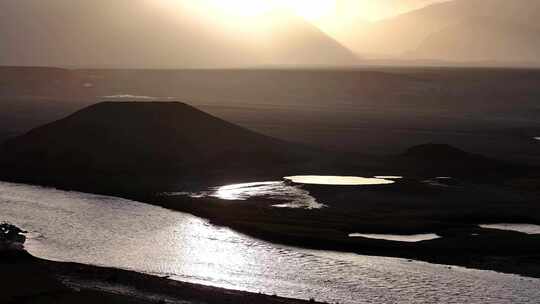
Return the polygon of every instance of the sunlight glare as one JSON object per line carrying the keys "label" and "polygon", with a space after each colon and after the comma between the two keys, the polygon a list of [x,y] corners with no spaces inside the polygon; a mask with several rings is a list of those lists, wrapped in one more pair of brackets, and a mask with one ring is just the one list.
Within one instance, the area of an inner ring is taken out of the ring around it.
{"label": "sunlight glare", "polygon": [[289,9],[299,16],[304,18],[310,21],[317,21],[321,19],[334,13],[336,9],[337,5],[336,0],[297,0],[293,1],[287,0],[273,0],[280,5]]}
{"label": "sunlight glare", "polygon": [[[198,0],[196,4],[184,2],[192,7],[195,6],[206,11],[212,15],[219,14],[238,17],[255,17],[266,14],[275,10],[288,10],[299,16],[311,21],[316,21],[334,13],[337,5],[335,0],[297,0],[293,1],[287,0]],[[180,0],[166,0],[170,2]]]}
{"label": "sunlight glare", "polygon": [[253,17],[267,13],[271,11],[275,7],[273,3],[267,0],[206,0],[200,2],[206,2],[207,6],[217,10],[227,15],[233,15],[245,17]]}

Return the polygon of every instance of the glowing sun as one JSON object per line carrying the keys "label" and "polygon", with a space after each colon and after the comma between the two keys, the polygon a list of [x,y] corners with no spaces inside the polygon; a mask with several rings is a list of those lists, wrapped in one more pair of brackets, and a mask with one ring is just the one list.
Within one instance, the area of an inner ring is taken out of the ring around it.
{"label": "glowing sun", "polygon": [[316,21],[321,19],[331,14],[335,11],[336,7],[336,0],[297,0],[293,1],[287,0],[274,0],[284,7],[291,9],[295,13],[300,16],[308,20],[312,21]]}
{"label": "glowing sun", "polygon": [[248,17],[254,17],[259,15],[264,14],[274,9],[274,4],[267,0],[208,0],[200,2],[205,2],[208,7],[212,9],[217,10],[228,15],[234,15]]}
{"label": "glowing sun", "polygon": [[311,21],[316,21],[332,13],[336,6],[336,0],[250,0],[197,0],[198,4],[212,11],[226,14],[230,16],[247,17],[256,17],[278,9],[287,9],[304,18]]}

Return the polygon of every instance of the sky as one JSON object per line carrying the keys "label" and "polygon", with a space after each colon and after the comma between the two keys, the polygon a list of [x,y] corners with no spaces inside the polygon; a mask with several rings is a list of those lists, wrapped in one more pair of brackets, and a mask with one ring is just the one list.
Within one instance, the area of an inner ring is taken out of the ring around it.
{"label": "sky", "polygon": [[174,11],[174,7],[191,10],[216,19],[222,19],[226,23],[233,23],[242,28],[257,25],[255,19],[269,12],[279,9],[286,9],[307,20],[331,36],[337,38],[354,31],[350,29],[359,29],[367,23],[391,17],[438,2],[449,1],[447,0],[196,0],[147,0],[154,3],[158,3],[168,10]]}
{"label": "sky", "polygon": [[[215,57],[215,49],[228,50],[232,54],[239,54],[244,48],[263,57],[265,64],[274,54],[305,53],[315,49],[318,58],[329,58],[325,47],[334,50],[339,49],[349,57],[354,53],[363,58],[373,58],[408,55],[422,46],[427,37],[446,28],[460,18],[469,18],[479,10],[469,8],[469,3],[495,3],[482,9],[482,14],[490,10],[516,16],[522,22],[521,12],[535,11],[531,3],[538,4],[538,0],[521,0],[516,3],[527,3],[527,9],[512,9],[516,2],[504,0],[479,1],[465,0],[450,6],[438,6],[442,9],[457,6],[446,14],[437,13],[435,18],[424,18],[420,15],[413,18],[401,18],[396,22],[369,24],[372,22],[391,17],[429,5],[448,0],[117,0],[113,1],[103,0],[0,0],[3,7],[0,11],[0,26],[9,42],[4,44],[14,59],[23,58],[20,49],[28,51],[28,61],[43,59],[43,52],[32,52],[31,41],[38,47],[45,38],[56,42],[45,50],[55,50],[53,62],[63,62],[64,50],[79,46],[79,58],[74,59],[72,65],[82,65],[81,59],[99,55],[99,62],[110,60],[105,49],[114,55],[127,46],[146,54],[158,54],[182,62],[197,62],[198,58]],[[436,41],[437,52],[450,38],[462,36],[470,31],[466,30],[429,40]],[[489,37],[494,41],[503,41],[506,37],[498,37],[509,31],[498,31]],[[430,51],[427,56],[422,53],[422,58],[438,58]],[[163,53],[174,48],[182,50],[182,56],[177,52]],[[301,56],[289,56],[287,64]],[[471,41],[481,41],[473,37],[476,32],[469,34]],[[128,59],[136,63],[136,56],[132,54]],[[100,44],[104,47],[97,50],[91,46]],[[154,43],[138,43],[151,38]],[[181,44],[188,44],[191,48],[181,48]],[[526,41],[518,36],[513,41]],[[36,14],[34,18],[25,18],[30,14]],[[81,37],[80,32],[84,32],[89,37]],[[281,52],[274,51],[279,45]],[[447,48],[449,54],[456,52]],[[509,27],[505,24],[496,28]],[[523,50],[529,46],[524,43]]]}
{"label": "sky", "polygon": [[332,3],[333,9],[321,15],[317,18],[312,18],[310,21],[327,33],[333,36],[343,36],[343,31],[350,32],[350,28],[356,28],[361,27],[365,23],[377,21],[388,18],[439,2],[444,2],[449,0],[327,0]]}
{"label": "sky", "polygon": [[[199,12],[203,15],[210,15],[234,22],[244,19],[263,15],[278,8],[284,8],[291,11],[309,21],[328,34],[335,37],[342,36],[344,31],[351,32],[351,28],[358,28],[367,23],[387,18],[435,3],[449,0],[199,0],[195,1],[189,0],[147,0],[156,1],[168,9],[180,5]],[[240,22],[242,27],[246,26],[241,20]],[[249,23],[253,23],[252,19]]]}
{"label": "sky", "polygon": [[289,9],[301,16],[315,23],[319,23],[325,20],[349,18],[359,19],[365,21],[374,21],[389,17],[411,10],[434,3],[449,0],[199,0],[195,1],[189,0],[156,0],[169,6],[181,3],[186,6],[215,12],[220,11],[225,14],[243,16],[245,17],[264,13],[278,7],[284,7]]}
{"label": "sky", "polygon": [[339,15],[345,15],[349,12],[359,18],[368,21],[374,21],[393,16],[437,2],[441,2],[445,0],[336,0],[337,6],[339,11]]}

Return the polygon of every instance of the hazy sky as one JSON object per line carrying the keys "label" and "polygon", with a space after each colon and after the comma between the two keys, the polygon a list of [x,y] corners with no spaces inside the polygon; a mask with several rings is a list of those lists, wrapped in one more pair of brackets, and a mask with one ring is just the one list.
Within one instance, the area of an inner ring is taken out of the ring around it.
{"label": "hazy sky", "polygon": [[339,12],[340,15],[347,14],[353,14],[360,18],[368,21],[372,21],[388,17],[437,2],[441,2],[446,0],[336,0]]}
{"label": "hazy sky", "polygon": [[449,0],[199,0],[195,1],[189,0],[152,0],[171,6],[182,2],[186,6],[203,8],[208,11],[218,10],[233,15],[251,15],[263,13],[277,7],[285,7],[290,9],[303,17],[317,23],[326,20],[349,18],[353,18],[368,21],[372,21],[388,17],[433,3]]}
{"label": "hazy sky", "polygon": [[363,23],[375,21],[390,17],[429,5],[438,2],[444,2],[449,0],[329,0],[329,2],[333,2],[334,10],[329,12],[320,18],[315,19],[311,21],[324,31],[331,35],[340,37],[353,32],[351,29],[360,29]]}
{"label": "hazy sky", "polygon": [[236,22],[245,23],[240,17],[260,16],[277,8],[285,8],[308,20],[332,36],[343,36],[345,30],[348,34],[353,29],[358,29],[365,23],[390,17],[434,3],[449,0],[199,0],[195,1],[189,0],[148,0],[162,4],[169,9],[179,5],[201,12],[214,18],[225,17],[225,20]]}
{"label": "hazy sky", "polygon": [[157,3],[169,11],[187,9],[203,16],[208,16],[215,20],[223,20],[225,25],[238,24],[240,28],[253,27],[261,16],[277,9],[287,9],[309,21],[325,32],[335,37],[342,37],[361,29],[365,23],[390,17],[434,3],[449,0],[196,0],[146,0],[152,3]]}

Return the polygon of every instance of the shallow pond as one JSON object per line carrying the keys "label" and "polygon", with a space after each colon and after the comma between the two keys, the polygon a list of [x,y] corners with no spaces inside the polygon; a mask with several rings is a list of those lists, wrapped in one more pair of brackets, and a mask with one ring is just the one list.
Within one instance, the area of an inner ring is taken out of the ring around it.
{"label": "shallow pond", "polygon": [[482,228],[493,229],[503,230],[514,231],[523,233],[528,234],[540,234],[540,225],[528,224],[522,224],[504,223],[501,223],[497,224],[484,224],[478,225]]}
{"label": "shallow pond", "polygon": [[391,176],[376,176],[374,177],[378,179],[382,179],[397,180],[405,178],[402,176],[393,176],[389,175]]}
{"label": "shallow pond", "polygon": [[436,239],[441,238],[436,234],[431,233],[429,234],[425,234],[403,235],[381,234],[369,234],[355,233],[351,233],[348,237],[360,237],[374,239],[386,240],[390,241],[409,242],[416,242]]}
{"label": "shallow pond", "polygon": [[379,185],[383,185],[392,184],[396,182],[390,179],[376,178],[371,178],[352,176],[334,176],[312,175],[300,175],[298,176],[292,176],[284,177],[284,179],[293,183],[300,184],[324,185],[347,186],[356,186]]}

